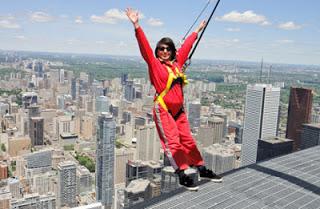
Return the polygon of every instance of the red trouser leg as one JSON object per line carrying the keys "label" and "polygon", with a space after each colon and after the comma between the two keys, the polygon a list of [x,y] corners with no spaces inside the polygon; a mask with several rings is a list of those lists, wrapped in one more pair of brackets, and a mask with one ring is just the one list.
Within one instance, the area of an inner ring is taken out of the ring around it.
{"label": "red trouser leg", "polygon": [[176,122],[178,129],[180,138],[180,142],[181,144],[184,148],[186,155],[188,159],[188,164],[191,165],[197,166],[204,165],[204,162],[202,157],[196,145],[196,143],[194,139],[191,134],[190,126],[185,112],[183,112],[177,117]]}
{"label": "red trouser leg", "polygon": [[153,110],[154,118],[162,146],[173,168],[176,170],[178,169],[183,170],[187,169],[189,166],[189,162],[185,152],[185,148],[181,145],[179,131],[176,122],[171,115],[158,104],[155,104],[154,111]]}

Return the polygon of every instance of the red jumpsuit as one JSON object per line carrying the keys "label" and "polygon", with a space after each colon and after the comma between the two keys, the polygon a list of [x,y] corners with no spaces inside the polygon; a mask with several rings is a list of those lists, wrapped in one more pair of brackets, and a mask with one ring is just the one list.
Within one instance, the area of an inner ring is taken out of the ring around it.
{"label": "red jumpsuit", "polygon": [[[178,169],[185,170],[191,165],[197,166],[204,165],[204,162],[193,138],[191,134],[190,126],[185,112],[180,111],[183,106],[184,100],[183,95],[182,84],[177,82],[164,97],[164,101],[169,111],[167,111],[160,105],[156,102],[153,111],[153,116],[161,142],[161,144],[171,164],[176,171]],[[154,87],[157,93],[160,94],[166,87],[169,74],[166,66],[170,67],[174,73],[177,66],[181,73],[182,66],[186,61],[193,44],[197,38],[197,33],[193,33],[186,39],[181,48],[177,50],[176,56],[176,60],[172,63],[169,62],[165,63],[160,62],[160,60],[154,56],[153,51],[141,27],[136,30],[136,36],[141,53],[148,66],[149,75],[151,83]],[[179,113],[178,117],[174,118],[177,114]]]}

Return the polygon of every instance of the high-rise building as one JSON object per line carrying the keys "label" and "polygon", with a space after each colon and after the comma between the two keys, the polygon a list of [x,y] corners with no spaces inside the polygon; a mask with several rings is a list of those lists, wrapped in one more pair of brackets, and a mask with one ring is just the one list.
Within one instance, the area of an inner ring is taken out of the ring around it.
{"label": "high-rise building", "polygon": [[320,123],[316,124],[303,124],[302,126],[301,143],[301,147],[299,148],[304,149],[309,148],[315,146],[320,145]]}
{"label": "high-rise building", "polygon": [[159,138],[156,130],[155,125],[147,125],[143,127],[140,127],[137,131],[137,140],[136,145],[137,155],[136,155],[138,160],[148,161],[149,160],[159,161],[160,159],[160,147]]}
{"label": "high-rise building", "polygon": [[312,106],[312,91],[311,89],[299,88],[291,88],[290,93],[288,112],[288,118],[286,134],[286,138],[294,140],[293,146],[294,150],[296,150],[300,149],[301,141],[302,124],[309,123],[311,122]]}
{"label": "high-rise building", "polygon": [[43,145],[44,143],[44,121],[43,117],[32,117],[30,118],[29,129],[29,135],[31,140],[31,144],[32,146]]}
{"label": "high-rise building", "polygon": [[118,184],[125,183],[126,177],[126,164],[127,164],[129,160],[133,160],[134,158],[134,151],[129,149],[123,148],[119,149],[116,149],[115,164],[115,184]]}
{"label": "high-rise building", "polygon": [[73,207],[77,206],[76,196],[77,194],[77,186],[76,181],[77,183],[76,174],[76,165],[74,162],[70,161],[65,161],[58,164],[58,194],[57,196],[58,208],[61,208],[65,206],[68,207]]}
{"label": "high-rise building", "polygon": [[253,85],[248,85],[247,88],[246,95],[245,114],[244,119],[243,138],[242,143],[241,162],[241,166],[245,166],[256,163],[258,144],[258,140],[264,138],[277,136],[278,120],[279,109],[280,95],[280,88],[276,88],[269,84],[257,84]]}
{"label": "high-rise building", "polygon": [[211,145],[213,146],[205,147],[203,150],[203,157],[207,167],[217,174],[221,174],[231,170],[235,168],[235,164],[236,158],[234,151],[230,149],[221,147],[220,146]]}
{"label": "high-rise building", "polygon": [[77,194],[80,194],[86,192],[91,192],[92,188],[92,184],[93,180],[91,176],[90,172],[87,168],[83,166],[79,166],[77,170]]}
{"label": "high-rise building", "polygon": [[77,98],[77,79],[75,78],[73,78],[71,82],[71,92],[72,100],[76,100]]}
{"label": "high-rise building", "polygon": [[42,150],[40,151],[31,153],[24,155],[24,158],[27,162],[26,167],[30,169],[35,168],[42,168],[47,167],[51,168],[52,164],[52,150]]}
{"label": "high-rise building", "polygon": [[105,96],[100,96],[96,98],[96,104],[95,109],[97,113],[105,112],[109,112],[109,106],[110,106],[108,98]]}
{"label": "high-rise building", "polygon": [[135,89],[133,81],[127,81],[124,88],[124,96],[127,101],[133,101],[135,98]]}
{"label": "high-rise building", "polygon": [[97,201],[101,202],[105,207],[107,209],[112,207],[114,188],[114,155],[116,126],[115,121],[109,113],[103,112],[98,118],[97,138],[96,159],[96,197]]}
{"label": "high-rise building", "polygon": [[189,102],[188,115],[188,119],[190,123],[190,126],[192,129],[200,126],[200,118],[201,106],[200,101],[195,101],[190,103]]}

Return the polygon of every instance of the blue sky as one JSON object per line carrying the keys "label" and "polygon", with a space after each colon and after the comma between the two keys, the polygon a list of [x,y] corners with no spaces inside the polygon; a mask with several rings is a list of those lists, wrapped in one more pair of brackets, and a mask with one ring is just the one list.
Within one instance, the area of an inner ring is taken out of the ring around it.
{"label": "blue sky", "polygon": [[[172,37],[175,42],[179,42],[187,30],[208,0],[166,0],[158,1],[142,0],[138,1],[128,0],[115,1],[107,0],[1,0],[0,15],[0,49],[13,50],[86,53],[120,55],[139,55],[132,25],[123,14],[125,7],[131,7],[140,11],[142,15],[140,23],[153,47],[162,36]],[[320,65],[320,11],[320,1],[314,0],[222,0],[193,58],[253,61],[259,62],[263,56],[264,62],[271,62],[297,64],[313,64]],[[216,1],[212,1],[210,7],[201,19],[207,19]]]}

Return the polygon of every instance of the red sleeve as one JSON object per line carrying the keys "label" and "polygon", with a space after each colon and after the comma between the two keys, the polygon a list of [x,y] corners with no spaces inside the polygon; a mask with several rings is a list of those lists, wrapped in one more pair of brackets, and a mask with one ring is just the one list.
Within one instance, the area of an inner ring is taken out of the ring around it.
{"label": "red sleeve", "polygon": [[140,27],[136,29],[135,28],[135,32],[138,43],[140,50],[142,56],[150,68],[155,58],[153,52],[153,51],[143,31],[141,27]]}
{"label": "red sleeve", "polygon": [[182,67],[188,58],[188,56],[191,50],[193,45],[197,38],[198,34],[195,32],[193,32],[193,33],[189,35],[182,45],[181,48],[179,48],[177,52],[176,57],[179,67]]}

